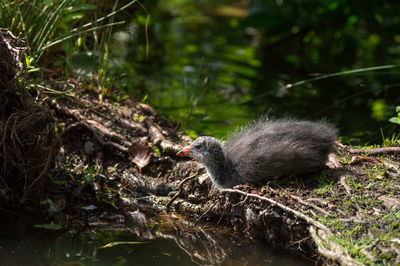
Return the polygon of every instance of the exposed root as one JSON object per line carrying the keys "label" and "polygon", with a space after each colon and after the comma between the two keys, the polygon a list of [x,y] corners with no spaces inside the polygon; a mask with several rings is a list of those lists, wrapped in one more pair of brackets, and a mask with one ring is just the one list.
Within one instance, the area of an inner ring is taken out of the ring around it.
{"label": "exposed root", "polygon": [[352,258],[348,253],[346,249],[335,243],[328,240],[332,235],[328,233],[324,230],[319,229],[314,226],[310,226],[309,230],[312,237],[317,247],[319,252],[329,259],[342,265],[363,265]]}
{"label": "exposed root", "polygon": [[250,197],[257,198],[261,200],[266,201],[270,203],[275,206],[277,206],[287,212],[291,213],[297,217],[301,219],[306,221],[306,222],[315,226],[328,232],[330,232],[330,231],[326,226],[315,220],[310,217],[309,217],[302,213],[284,205],[273,200],[269,198],[258,195],[257,194],[249,193],[236,189],[220,189],[221,192],[237,193]]}
{"label": "exposed root", "polygon": [[114,149],[118,150],[124,153],[126,153],[128,152],[128,148],[122,146],[117,143],[112,142],[108,141],[104,141],[99,135],[96,130],[87,123],[85,122],[75,122],[69,126],[63,131],[62,135],[64,135],[70,131],[71,129],[79,127],[83,127],[89,130],[93,135],[102,147],[110,147]]}

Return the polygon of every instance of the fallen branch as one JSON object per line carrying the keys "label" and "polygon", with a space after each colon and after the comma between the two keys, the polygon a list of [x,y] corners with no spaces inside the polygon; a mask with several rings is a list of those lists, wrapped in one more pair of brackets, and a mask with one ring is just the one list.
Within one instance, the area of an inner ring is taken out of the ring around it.
{"label": "fallen branch", "polygon": [[383,148],[377,148],[364,150],[360,149],[351,149],[348,151],[352,154],[363,154],[374,155],[385,154],[389,154],[400,153],[400,147],[385,147]]}
{"label": "fallen branch", "polygon": [[130,146],[131,144],[125,137],[118,133],[114,131],[112,131],[100,123],[94,120],[87,120],[84,122],[86,122],[94,128],[99,132],[110,139],[110,140],[114,140],[121,144],[126,146]]}

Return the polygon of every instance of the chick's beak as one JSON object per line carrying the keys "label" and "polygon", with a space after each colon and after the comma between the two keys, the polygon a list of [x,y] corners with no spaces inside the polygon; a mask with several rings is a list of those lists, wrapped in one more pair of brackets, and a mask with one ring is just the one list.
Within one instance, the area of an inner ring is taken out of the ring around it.
{"label": "chick's beak", "polygon": [[191,146],[186,146],[188,147],[184,147],[184,149],[183,149],[176,154],[176,155],[181,156],[190,156]]}

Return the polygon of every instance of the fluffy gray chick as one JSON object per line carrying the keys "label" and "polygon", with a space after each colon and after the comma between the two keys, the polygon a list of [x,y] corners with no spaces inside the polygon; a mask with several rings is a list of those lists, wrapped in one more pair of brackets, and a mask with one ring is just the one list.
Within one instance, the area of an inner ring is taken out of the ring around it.
{"label": "fluffy gray chick", "polygon": [[177,155],[184,156],[190,156],[204,164],[211,179],[215,186],[221,188],[231,187],[243,183],[265,183],[275,177],[280,176],[313,172],[323,169],[329,153],[332,152],[337,135],[337,129],[325,121],[309,121],[289,119],[283,119],[268,121],[264,119],[260,119],[232,134],[222,146],[220,141],[212,137],[199,137],[189,146],[180,151]]}

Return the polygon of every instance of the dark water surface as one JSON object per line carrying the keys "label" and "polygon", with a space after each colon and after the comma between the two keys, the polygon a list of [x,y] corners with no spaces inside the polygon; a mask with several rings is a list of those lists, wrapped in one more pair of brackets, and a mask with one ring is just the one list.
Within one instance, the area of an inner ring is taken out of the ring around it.
{"label": "dark water surface", "polygon": [[[118,87],[134,95],[138,95],[164,115],[175,121],[179,121],[182,129],[189,134],[206,134],[221,138],[238,125],[242,125],[260,115],[268,113],[276,117],[296,117],[306,119],[327,118],[339,128],[346,144],[382,143],[381,127],[385,135],[390,137],[397,127],[387,120],[396,115],[395,108],[400,102],[400,77],[399,68],[362,72],[350,75],[340,75],[291,87],[290,84],[328,74],[383,65],[399,64],[399,43],[393,42],[399,32],[391,30],[399,27],[391,24],[398,20],[397,16],[386,18],[380,22],[375,21],[377,16],[391,15],[390,8],[377,6],[378,11],[370,11],[367,4],[333,1],[339,6],[331,7],[319,1],[247,1],[251,6],[230,1],[197,0],[177,1],[156,1],[147,7],[152,15],[147,32],[149,39],[149,54],[147,58],[144,31],[138,25],[147,18],[145,13],[123,31],[114,34],[113,62],[120,68],[117,73],[122,75],[118,80]],[[234,9],[236,13],[227,11]]]}
{"label": "dark water surface", "polygon": [[[124,244],[106,248],[98,248],[110,242],[117,241],[137,241],[128,235],[118,232],[105,232],[102,234],[76,234],[69,232],[61,234],[50,234],[46,231],[45,234],[27,237],[22,239],[18,239],[4,235],[0,235],[0,265],[196,265],[199,260],[195,258],[196,255],[189,255],[189,253],[196,254],[193,250],[188,250],[177,240],[160,237],[154,240],[136,244]],[[260,244],[254,244],[245,246],[237,245],[232,247],[231,253],[222,261],[222,265],[312,265],[312,263],[287,252],[280,252],[264,246]]]}

